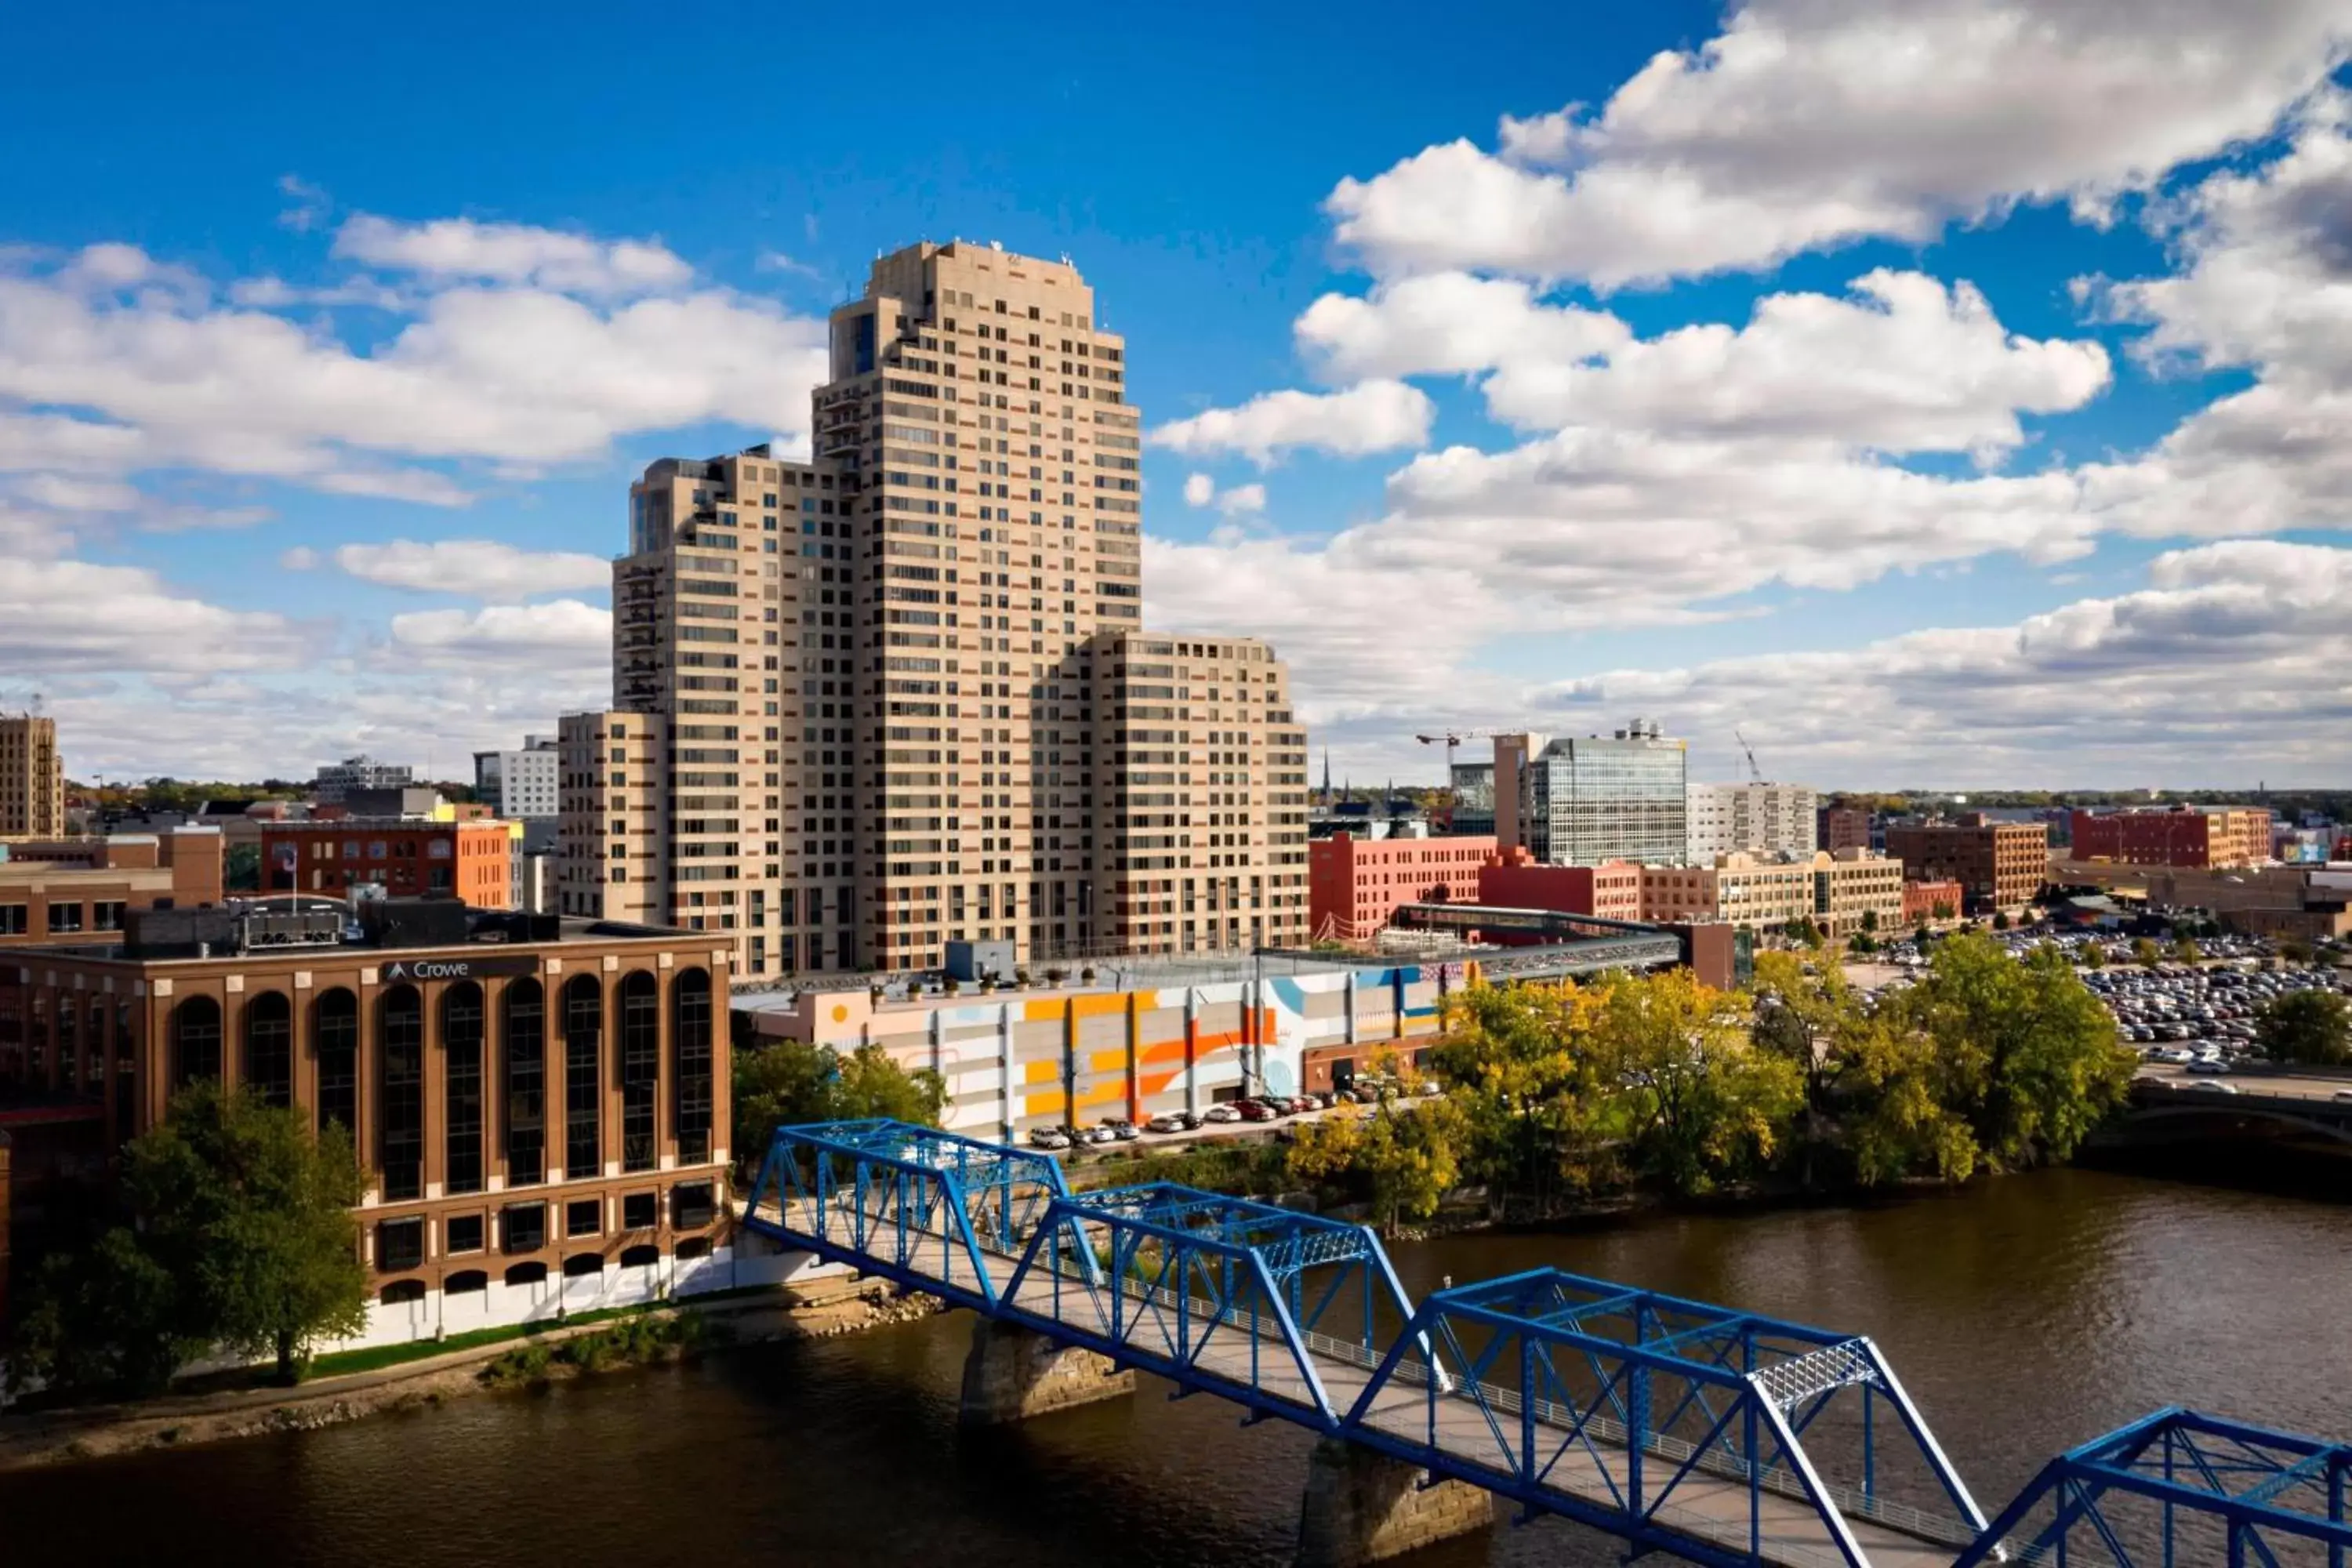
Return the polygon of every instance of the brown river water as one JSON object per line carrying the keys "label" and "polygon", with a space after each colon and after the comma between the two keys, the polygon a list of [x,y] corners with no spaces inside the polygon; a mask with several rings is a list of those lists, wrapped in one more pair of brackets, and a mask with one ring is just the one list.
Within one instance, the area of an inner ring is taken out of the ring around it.
{"label": "brown river water", "polygon": [[[294,1563],[363,1568],[426,1563],[509,1564],[1287,1564],[1311,1437],[1278,1421],[1242,1427],[1236,1409],[1206,1397],[1170,1401],[1167,1386],[980,1436],[958,1431],[955,1406],[970,1320],[959,1314],[836,1340],[748,1348],[685,1367],[625,1373],[314,1432],[0,1477],[0,1565]],[[1392,1249],[1410,1292],[1545,1264],[1874,1337],[1989,1514],[2051,1454],[2172,1402],[2294,1429],[2352,1437],[2352,1207],[2078,1169],[1982,1183],[1962,1193],[1854,1207],[1642,1216],[1557,1232],[1469,1234]],[[1405,1561],[1417,1568],[1619,1563],[1619,1542],[1549,1519],[1431,1548]]]}

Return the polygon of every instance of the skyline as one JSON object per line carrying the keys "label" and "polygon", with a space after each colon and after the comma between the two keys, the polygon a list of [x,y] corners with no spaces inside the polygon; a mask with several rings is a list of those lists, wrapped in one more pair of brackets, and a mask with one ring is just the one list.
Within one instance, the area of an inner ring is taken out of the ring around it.
{"label": "skyline", "polygon": [[[1437,779],[1444,755],[1411,737],[1444,727],[1602,732],[1639,712],[1691,741],[1694,777],[1743,778],[1737,723],[1774,777],[1826,787],[2296,788],[2346,780],[2352,692],[2341,426],[2352,366],[2341,214],[2352,208],[2352,109],[2340,77],[2352,20],[2342,4],[2032,7],[1946,0],[1891,16],[1811,0],[1618,17],[1481,12],[1409,61],[1370,41],[1255,30],[1216,81],[1235,95],[1280,83],[1267,125],[1174,111],[1208,43],[1118,22],[1086,73],[1040,68],[1048,91],[944,110],[931,128],[841,122],[856,93],[823,80],[684,126],[593,112],[631,78],[618,26],[478,35],[475,58],[420,59],[433,19],[342,80],[317,79],[338,38],[141,32],[116,62],[126,113],[0,172],[0,708],[43,694],[76,776],[293,774],[356,750],[437,768],[610,700],[608,559],[625,547],[627,481],[652,458],[806,443],[807,388],[824,376],[824,320],[875,251],[956,236],[1077,262],[1131,349],[1147,420],[1145,622],[1267,639],[1292,667],[1312,747],[1355,778]],[[0,143],[27,148],[65,112],[62,78],[0,106]],[[1116,65],[1134,134],[1087,136],[1069,95]],[[467,92],[526,36],[549,58],[495,103]],[[982,45],[1012,68],[1044,34]],[[30,52],[59,21],[6,23]],[[440,90],[399,91],[404,60]]]}

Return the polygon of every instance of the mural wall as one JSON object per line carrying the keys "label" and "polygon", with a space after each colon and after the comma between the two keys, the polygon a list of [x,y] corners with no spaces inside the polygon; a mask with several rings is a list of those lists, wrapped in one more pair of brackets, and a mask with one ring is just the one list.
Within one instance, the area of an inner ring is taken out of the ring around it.
{"label": "mural wall", "polygon": [[874,1007],[862,994],[831,994],[803,1016],[793,1032],[845,1050],[873,1040],[908,1068],[935,1068],[948,1084],[948,1128],[992,1138],[1065,1122],[1088,1124],[1111,1116],[1142,1121],[1163,1112],[1194,1110],[1248,1093],[1295,1094],[1308,1083],[1309,1052],[1324,1056],[1436,1033],[1444,994],[1470,982],[1475,966],[1421,965],[1144,990],[1019,995],[977,1000],[938,999]]}

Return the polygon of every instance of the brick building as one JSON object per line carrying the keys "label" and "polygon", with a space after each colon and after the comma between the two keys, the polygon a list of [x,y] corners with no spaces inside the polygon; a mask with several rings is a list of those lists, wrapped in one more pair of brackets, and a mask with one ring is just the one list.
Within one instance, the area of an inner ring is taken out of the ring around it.
{"label": "brick building", "polygon": [[56,837],[66,833],[64,775],[55,720],[30,714],[0,714],[0,837]]}
{"label": "brick building", "polygon": [[223,895],[224,837],[217,827],[184,826],[158,834],[127,834],[99,837],[20,841],[0,844],[0,950],[121,931],[128,910],[156,907],[193,908],[219,902]]}
{"label": "brick building", "polygon": [[347,899],[356,886],[371,886],[392,898],[454,898],[474,909],[499,910],[511,908],[513,826],[499,820],[434,821],[403,817],[355,817],[340,820],[266,822],[261,833],[265,886],[272,891],[296,891]]}
{"label": "brick building", "polygon": [[1739,854],[1719,856],[1711,867],[1646,866],[1641,868],[1643,921],[1654,922],[1720,921],[1754,930],[1769,930],[1807,919],[1834,940],[1870,929],[1891,930],[1902,917],[1902,863],[1867,851],[1850,849],[1832,854],[1823,851],[1801,859],[1779,860]]}
{"label": "brick building", "polygon": [[1309,924],[1314,934],[1347,940],[1364,937],[1386,924],[1397,905],[1414,901],[1487,902],[1482,891],[1484,869],[1496,845],[1492,837],[1359,840],[1345,832],[1308,844]]}
{"label": "brick building", "polygon": [[1870,848],[1872,840],[1872,814],[1868,809],[1856,806],[1833,805],[1821,807],[1817,814],[1817,847],[1831,852],[1850,848]]}
{"label": "brick building", "polygon": [[725,1012],[729,945],[707,935],[590,921],[468,910],[451,900],[369,904],[360,940],[348,936],[343,915],[237,908],[136,911],[110,943],[27,950],[0,958],[0,1100],[86,1106],[109,1148],[156,1123],[177,1088],[215,1078],[352,1133],[365,1185],[360,1215],[373,1299],[367,1341],[394,1342],[739,1282],[723,1220],[730,1110]]}
{"label": "brick building", "polygon": [[1886,830],[1886,854],[1903,862],[1907,878],[1926,881],[1956,880],[1962,885],[1965,914],[1974,917],[2019,912],[2030,904],[2047,879],[2049,862],[2048,829],[2046,824],[1998,822],[1972,813],[1957,823],[1938,821],[1890,825]]}
{"label": "brick building", "polygon": [[1593,866],[1556,866],[1536,862],[1529,849],[1517,847],[1499,851],[1480,870],[1475,902],[1495,907],[1546,910],[1632,921],[1642,920],[1642,867],[1628,861],[1611,861]]}
{"label": "brick building", "polygon": [[1965,907],[1965,891],[1958,880],[1906,879],[1903,885],[1902,918],[1905,925],[1911,928],[1945,923],[1957,920]]}
{"label": "brick building", "polygon": [[2272,858],[2272,815],[2263,808],[2179,807],[2102,812],[2077,810],[2071,814],[2071,858],[2130,864],[2200,868],[2261,865]]}

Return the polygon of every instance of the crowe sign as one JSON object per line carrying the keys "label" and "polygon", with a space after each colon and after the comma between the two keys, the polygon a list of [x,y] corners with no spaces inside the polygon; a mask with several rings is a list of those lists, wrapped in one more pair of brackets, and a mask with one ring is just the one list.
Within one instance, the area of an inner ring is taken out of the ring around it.
{"label": "crowe sign", "polygon": [[528,953],[457,958],[425,958],[390,962],[380,966],[379,980],[383,983],[469,980],[496,976],[526,975],[537,973],[541,961]]}

